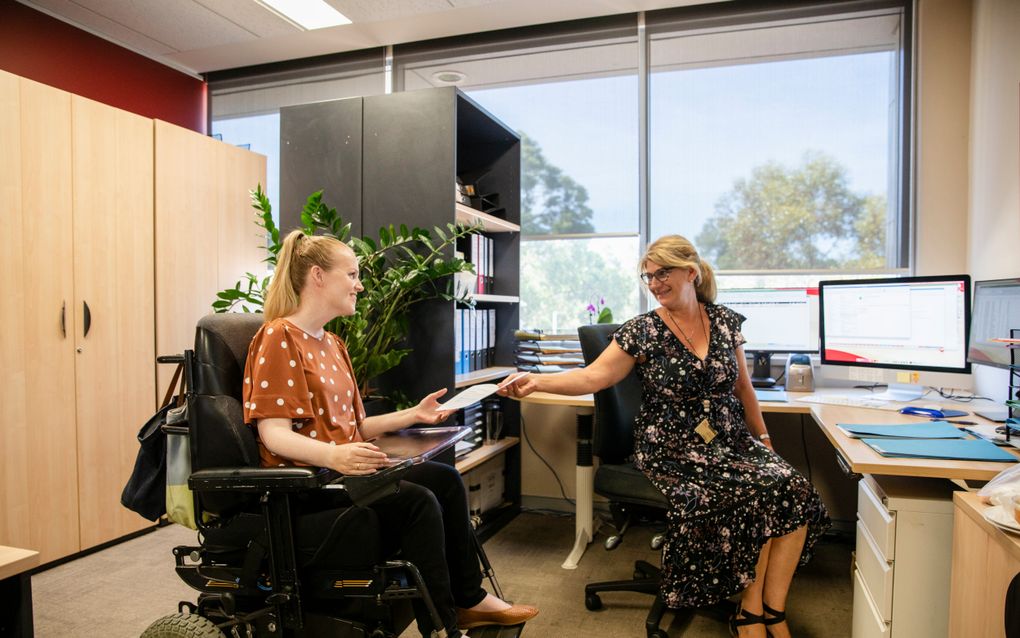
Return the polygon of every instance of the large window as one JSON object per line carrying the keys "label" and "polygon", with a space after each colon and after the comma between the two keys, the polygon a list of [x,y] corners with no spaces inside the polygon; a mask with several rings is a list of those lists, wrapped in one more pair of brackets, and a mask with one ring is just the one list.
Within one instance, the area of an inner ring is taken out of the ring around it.
{"label": "large window", "polygon": [[[655,302],[642,294],[635,272],[642,246],[664,233],[688,236],[718,271],[720,287],[813,286],[821,278],[908,272],[911,265],[910,106],[910,1],[870,0],[823,3],[738,2],[729,2],[465,36],[393,47],[391,90],[402,91],[454,84],[522,136],[521,326],[565,333],[589,319],[588,306],[609,306],[618,320],[627,319]],[[387,91],[381,50],[233,72],[210,79],[214,131],[270,156],[270,192],[277,172],[270,137],[277,135],[279,106]]]}
{"label": "large window", "polygon": [[598,32],[522,39],[464,51],[444,49],[397,54],[399,78],[405,90],[443,84],[444,78],[458,78],[458,86],[522,136],[522,168],[521,326],[555,332],[570,332],[589,320],[588,306],[611,308],[617,317],[632,317],[638,310],[636,263],[639,244],[638,187],[638,104],[636,27],[631,19],[622,27],[601,22]]}
{"label": "large window", "polygon": [[907,267],[908,250],[899,229],[906,227],[909,209],[903,190],[904,142],[903,14],[899,8],[855,14],[786,17],[767,14],[740,21],[723,18],[656,24],[650,39],[650,237],[677,232],[690,238],[721,273],[721,286],[737,283],[726,276],[756,272],[755,280],[794,285],[814,284],[820,273],[876,271],[895,272]]}

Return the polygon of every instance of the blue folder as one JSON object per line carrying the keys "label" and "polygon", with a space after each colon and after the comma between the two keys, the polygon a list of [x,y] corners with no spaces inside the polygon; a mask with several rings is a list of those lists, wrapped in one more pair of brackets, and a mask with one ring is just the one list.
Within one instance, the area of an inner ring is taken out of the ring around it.
{"label": "blue folder", "polygon": [[883,456],[891,457],[963,460],[1001,462],[1017,462],[1017,457],[1001,449],[990,442],[982,439],[904,439],[881,438],[862,438],[861,440]]}
{"label": "blue folder", "polygon": [[961,439],[966,438],[966,434],[953,425],[944,421],[907,424],[836,424],[850,438],[874,437],[914,439]]}
{"label": "blue folder", "polygon": [[756,396],[759,402],[788,402],[786,391],[778,390],[755,389]]}

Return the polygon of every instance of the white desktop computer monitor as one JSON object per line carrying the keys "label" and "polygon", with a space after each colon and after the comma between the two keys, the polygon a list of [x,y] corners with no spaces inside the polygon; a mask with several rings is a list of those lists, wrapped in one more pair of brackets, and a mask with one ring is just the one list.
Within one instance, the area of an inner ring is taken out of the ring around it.
{"label": "white desktop computer monitor", "polygon": [[[914,371],[970,373],[970,364],[967,358],[967,343],[970,320],[970,276],[953,275],[856,280],[821,281],[819,285],[821,363],[825,365],[856,366]],[[893,383],[882,397],[899,401],[910,401],[924,394],[921,385]]]}
{"label": "white desktop computer monitor", "polygon": [[[1008,369],[1011,364],[1011,355],[1015,355],[1020,364],[1020,351],[1010,348],[1006,343],[992,339],[1011,338],[1014,330],[1020,330],[1020,277],[1010,279],[988,280],[974,282],[973,310],[967,358],[973,364]],[[1006,410],[1001,406],[976,410],[975,413],[995,421],[1004,421],[1008,415]]]}
{"label": "white desktop computer monitor", "polygon": [[803,287],[778,288],[746,288],[722,289],[718,291],[716,302],[742,314],[746,319],[741,329],[746,342],[744,350],[753,355],[752,383],[757,387],[766,387],[774,385],[776,381],[770,376],[771,354],[776,353],[818,353],[818,289]]}

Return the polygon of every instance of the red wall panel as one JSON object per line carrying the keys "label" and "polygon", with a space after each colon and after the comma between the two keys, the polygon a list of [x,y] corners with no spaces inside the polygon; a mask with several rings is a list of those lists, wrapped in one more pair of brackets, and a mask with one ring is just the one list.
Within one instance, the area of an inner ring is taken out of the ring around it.
{"label": "red wall panel", "polygon": [[110,105],[151,118],[157,118],[202,133],[207,133],[207,88],[206,83],[88,33],[12,0],[0,0],[0,69]]}

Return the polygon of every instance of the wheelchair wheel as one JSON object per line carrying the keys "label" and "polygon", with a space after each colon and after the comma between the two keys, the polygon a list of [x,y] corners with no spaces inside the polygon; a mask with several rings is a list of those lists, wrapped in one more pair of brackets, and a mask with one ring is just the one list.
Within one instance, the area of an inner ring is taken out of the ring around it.
{"label": "wheelchair wheel", "polygon": [[197,614],[175,613],[161,618],[152,623],[142,634],[140,638],[225,638],[223,632],[210,620]]}

